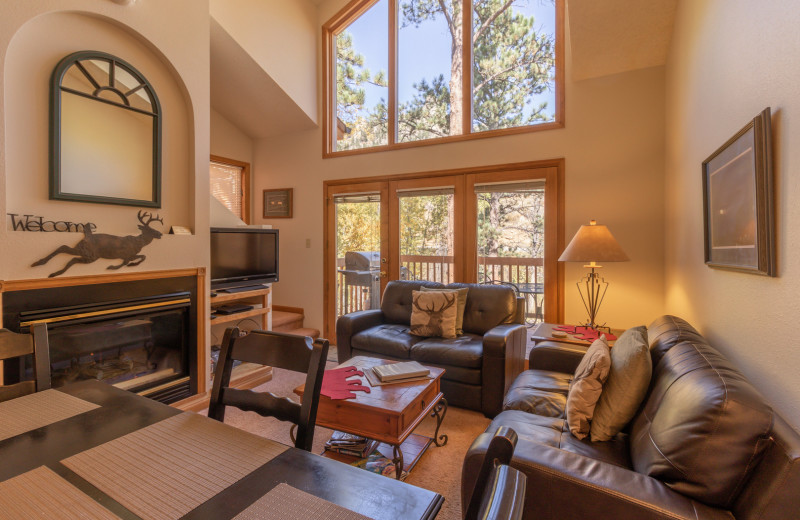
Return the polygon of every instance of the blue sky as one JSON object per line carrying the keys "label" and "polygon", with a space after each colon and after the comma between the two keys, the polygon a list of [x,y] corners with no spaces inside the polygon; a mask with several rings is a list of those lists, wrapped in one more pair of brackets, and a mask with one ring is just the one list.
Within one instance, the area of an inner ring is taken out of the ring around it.
{"label": "blue sky", "polygon": [[[444,75],[446,81],[449,81],[450,60],[450,37],[446,22],[441,15],[434,20],[430,20],[417,27],[412,26],[401,28],[398,37],[398,94],[400,104],[412,99],[415,92],[413,85],[424,78],[429,82],[438,75]],[[373,74],[380,70],[384,71],[388,70],[388,0],[380,0],[346,29],[352,36],[355,50],[365,58],[365,65]],[[528,16],[534,15],[534,28],[553,35],[555,22],[554,7],[551,2],[538,0],[517,0],[511,8]],[[375,106],[381,98],[388,99],[388,89],[374,86],[366,86],[366,105],[370,107]],[[551,114],[555,107],[555,97],[553,92],[546,92],[532,99],[535,106],[544,101],[548,101],[548,110]]]}

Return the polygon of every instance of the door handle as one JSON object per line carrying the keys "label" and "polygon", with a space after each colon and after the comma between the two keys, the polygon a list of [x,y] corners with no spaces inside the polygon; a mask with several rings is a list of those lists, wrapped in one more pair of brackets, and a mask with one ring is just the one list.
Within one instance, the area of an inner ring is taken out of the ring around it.
{"label": "door handle", "polygon": [[380,271],[380,277],[383,278],[387,277],[387,272],[385,271]]}

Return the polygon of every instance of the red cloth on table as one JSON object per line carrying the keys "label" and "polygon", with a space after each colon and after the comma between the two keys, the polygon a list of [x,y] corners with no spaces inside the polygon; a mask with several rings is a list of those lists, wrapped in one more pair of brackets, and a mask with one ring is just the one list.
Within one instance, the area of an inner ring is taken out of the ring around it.
{"label": "red cloth on table", "polygon": [[574,336],[578,339],[592,342],[597,339],[602,335],[605,335],[608,341],[613,341],[617,339],[617,336],[608,332],[592,329],[591,327],[585,326],[559,325],[558,327],[554,327],[554,330],[566,332]]}
{"label": "red cloth on table", "polygon": [[363,372],[352,366],[328,370],[324,371],[321,389],[321,394],[333,399],[347,399],[356,397],[354,391],[364,391],[370,394],[370,389],[362,385],[360,379],[347,380],[353,376],[364,376]]}

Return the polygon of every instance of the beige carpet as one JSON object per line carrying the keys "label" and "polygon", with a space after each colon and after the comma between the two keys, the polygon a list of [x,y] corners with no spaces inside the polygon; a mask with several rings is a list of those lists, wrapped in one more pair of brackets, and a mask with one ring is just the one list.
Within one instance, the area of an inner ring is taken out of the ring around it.
{"label": "beige carpet", "polygon": [[[481,413],[450,407],[445,418],[440,432],[448,435],[449,439],[447,444],[440,448],[431,446],[408,476],[406,482],[441,494],[445,499],[443,507],[437,518],[443,520],[461,520],[460,489],[461,467],[464,456],[474,438],[485,430],[490,422]],[[287,444],[291,444],[289,436],[289,423],[277,421],[273,418],[263,418],[252,412],[244,412],[230,407],[226,412],[226,423],[256,434]],[[273,380],[257,388],[256,391],[269,391],[277,395],[298,398],[291,391],[304,381],[304,375],[275,368]],[[324,443],[330,436],[330,429],[316,428],[313,452],[322,453]],[[435,428],[435,419],[427,418],[416,431],[419,433],[432,436]],[[329,362],[329,366],[335,365]]]}

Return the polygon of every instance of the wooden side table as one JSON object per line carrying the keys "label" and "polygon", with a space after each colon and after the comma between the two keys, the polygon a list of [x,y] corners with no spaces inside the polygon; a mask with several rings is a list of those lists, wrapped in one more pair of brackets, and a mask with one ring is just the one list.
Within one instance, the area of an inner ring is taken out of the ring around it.
{"label": "wooden side table", "polygon": [[[531,339],[535,345],[543,341],[554,341],[577,345],[587,346],[591,344],[591,341],[580,339],[568,333],[566,337],[559,337],[553,336],[554,329],[561,326],[560,324],[546,323],[541,323],[532,331]],[[625,330],[619,329],[611,329],[610,333],[618,337]],[[609,345],[613,345],[614,341],[609,341]]]}

